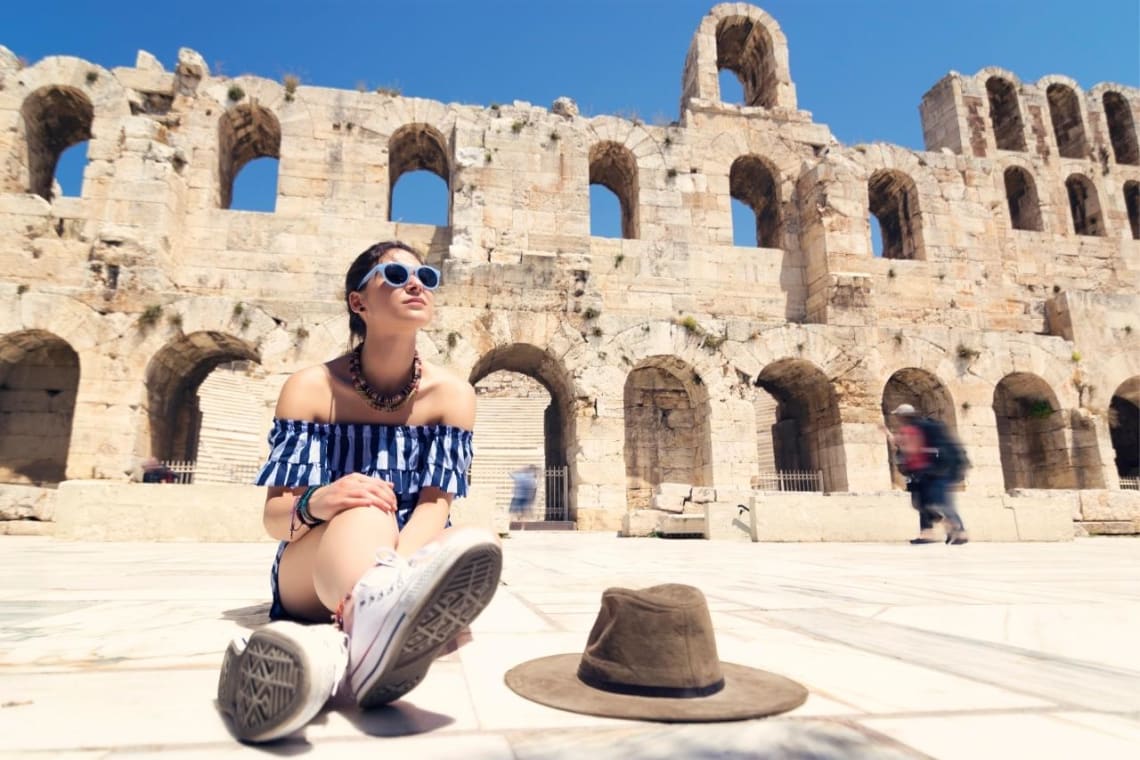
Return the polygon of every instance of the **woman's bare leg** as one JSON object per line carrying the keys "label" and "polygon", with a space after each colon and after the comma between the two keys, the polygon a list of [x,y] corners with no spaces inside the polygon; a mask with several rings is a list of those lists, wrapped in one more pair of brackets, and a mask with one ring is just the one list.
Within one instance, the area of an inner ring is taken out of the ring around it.
{"label": "woman's bare leg", "polygon": [[398,534],[394,515],[370,507],[347,510],[338,514],[327,523],[311,530],[307,535],[288,546],[282,556],[279,569],[278,584],[282,604],[292,615],[312,620],[326,620],[365,572],[375,565],[375,556],[378,549],[395,547]]}

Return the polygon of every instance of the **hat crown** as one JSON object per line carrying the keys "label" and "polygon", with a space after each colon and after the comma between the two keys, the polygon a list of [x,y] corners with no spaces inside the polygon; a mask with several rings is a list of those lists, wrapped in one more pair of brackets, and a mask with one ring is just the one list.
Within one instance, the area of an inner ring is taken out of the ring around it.
{"label": "hat crown", "polygon": [[578,667],[578,679],[591,686],[608,691],[647,696],[691,697],[711,695],[723,688],[724,682],[711,619],[703,592],[694,587],[680,584],[665,584],[641,590],[610,588],[603,593],[602,604]]}

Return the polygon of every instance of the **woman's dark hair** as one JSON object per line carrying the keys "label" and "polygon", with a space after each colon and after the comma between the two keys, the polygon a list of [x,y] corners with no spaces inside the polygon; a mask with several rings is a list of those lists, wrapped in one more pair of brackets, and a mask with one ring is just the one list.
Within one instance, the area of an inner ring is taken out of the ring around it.
{"label": "woman's dark hair", "polygon": [[376,264],[385,254],[393,250],[403,250],[413,255],[423,264],[424,258],[421,253],[406,243],[394,240],[376,243],[357,256],[347,271],[345,281],[345,301],[349,316],[349,326],[351,337],[363,341],[366,334],[366,325],[361,317],[352,310],[348,300],[349,294],[357,290],[360,281]]}

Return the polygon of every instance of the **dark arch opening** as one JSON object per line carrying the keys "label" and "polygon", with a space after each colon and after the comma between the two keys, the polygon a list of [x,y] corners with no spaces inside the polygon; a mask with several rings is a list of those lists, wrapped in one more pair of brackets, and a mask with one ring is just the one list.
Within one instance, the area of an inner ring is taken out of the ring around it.
{"label": "dark arch opening", "polygon": [[770,108],[777,105],[777,94],[778,84],[772,39],[766,28],[745,17],[730,17],[721,21],[716,30],[717,70],[731,70],[741,83],[744,105]]}
{"label": "dark arch opening", "polygon": [[1101,236],[1105,235],[1104,223],[1095,186],[1087,177],[1079,174],[1073,174],[1066,181],[1066,187],[1074,230],[1075,234],[1089,236]]}
{"label": "dark arch opening", "polygon": [[872,175],[868,184],[870,213],[879,221],[882,244],[882,257],[892,259],[918,259],[920,250],[919,232],[920,228],[916,186],[910,177],[898,171],[881,170]]}
{"label": "dark arch opening", "polygon": [[622,239],[636,239],[639,234],[639,220],[638,201],[639,189],[637,165],[632,153],[623,146],[611,141],[598,142],[591,147],[589,155],[589,184],[600,185],[610,190],[618,198],[621,209],[621,221]]}
{"label": "dark arch opening", "polygon": [[1025,131],[1021,116],[1017,91],[1010,82],[1000,77],[992,77],[985,82],[989,102],[991,122],[995,138],[995,145],[999,150],[1026,151]]}
{"label": "dark arch opening", "polygon": [[782,247],[779,191],[774,172],[764,160],[754,156],[742,156],[734,161],[730,169],[730,193],[732,198],[746,204],[753,212],[755,220],[756,247],[777,248]]}
{"label": "dark arch opening", "polygon": [[1014,229],[1038,231],[1042,231],[1042,222],[1040,206],[1033,178],[1028,172],[1019,167],[1008,167],[1004,173],[1004,181],[1011,224]]}
{"label": "dark arch opening", "polygon": [[54,485],[65,479],[80,372],[78,355],[67,342],[47,331],[29,330],[0,336],[0,482],[43,485]]}
{"label": "dark arch opening", "polygon": [[1140,165],[1140,149],[1138,145],[1134,121],[1129,103],[1123,96],[1116,92],[1106,92],[1102,99],[1110,138],[1116,162],[1120,164]]}
{"label": "dark arch opening", "polygon": [[27,97],[21,107],[28,153],[29,191],[39,195],[50,202],[53,198],[53,186],[58,162],[64,151],[73,146],[91,139],[94,114],[94,108],[87,96],[74,88],[50,86],[39,89]]}
{"label": "dark arch opening", "polygon": [[[219,120],[219,207],[225,209],[233,207],[235,180],[247,164],[259,158],[268,158],[278,160],[280,156],[281,130],[277,119],[272,112],[254,103],[237,105],[225,112]],[[273,172],[272,190],[265,186],[259,188],[256,193],[258,200],[250,199],[248,205],[256,206],[258,210],[274,210],[276,201],[276,172]],[[241,207],[246,207],[245,198]]]}

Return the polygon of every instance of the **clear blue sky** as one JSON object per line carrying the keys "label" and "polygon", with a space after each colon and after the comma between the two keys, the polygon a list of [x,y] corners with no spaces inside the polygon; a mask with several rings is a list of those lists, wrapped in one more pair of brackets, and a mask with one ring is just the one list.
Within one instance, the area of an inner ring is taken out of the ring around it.
{"label": "clear blue sky", "polygon": [[[174,3],[62,1],[18,4],[6,11],[0,42],[30,62],[55,54],[74,55],[108,67],[133,65],[138,48],[152,52],[170,71],[182,46],[198,50],[216,73],[258,75],[277,80],[291,72],[305,83],[340,88],[395,86],[408,96],[481,105],[523,100],[546,107],[561,94],[575,98],[584,114],[636,114],[649,123],[677,119],[682,66],[693,32],[714,2],[702,0],[585,0],[558,2],[511,0],[434,0],[430,2],[250,1]],[[951,69],[970,75],[986,65],[1002,66],[1029,83],[1051,72],[1072,77],[1085,89],[1104,81],[1140,86],[1140,2],[1136,0],[956,0],[936,3],[919,0],[772,0],[756,3],[776,19],[787,38],[799,105],[847,144],[879,140],[922,149],[918,105],[924,92]],[[440,224],[439,218],[417,218],[420,191],[408,176],[407,202],[398,193],[394,217]],[[421,192],[443,192],[428,179]],[[70,195],[65,168],[61,166],[60,181]],[[239,183],[256,172],[253,164],[239,178]]]}

